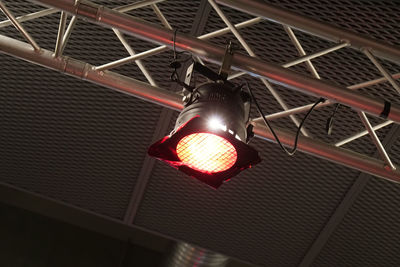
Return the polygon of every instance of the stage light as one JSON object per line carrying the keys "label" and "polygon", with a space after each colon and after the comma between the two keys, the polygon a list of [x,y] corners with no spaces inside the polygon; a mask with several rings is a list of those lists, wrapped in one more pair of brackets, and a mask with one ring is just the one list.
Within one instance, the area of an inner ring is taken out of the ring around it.
{"label": "stage light", "polygon": [[157,158],[185,173],[217,189],[224,182],[245,169],[257,164],[260,160],[257,151],[247,144],[251,130],[247,125],[250,109],[250,96],[239,88],[228,84],[215,82],[203,84],[195,89],[185,98],[185,106],[178,118],[174,129],[171,133],[151,146],[148,151],[149,155]]}

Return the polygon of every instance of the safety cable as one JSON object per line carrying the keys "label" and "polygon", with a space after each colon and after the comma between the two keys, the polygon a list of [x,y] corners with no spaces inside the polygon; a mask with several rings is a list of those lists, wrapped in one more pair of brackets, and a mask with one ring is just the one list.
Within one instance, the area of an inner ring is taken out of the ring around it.
{"label": "safety cable", "polygon": [[316,106],[320,103],[325,102],[325,99],[321,98],[317,101],[314,104],[308,111],[298,127],[295,138],[294,145],[291,151],[288,151],[281,142],[274,130],[266,118],[253,93],[251,88],[250,87],[248,82],[246,80],[246,85],[252,99],[255,104],[258,111],[260,115],[263,119],[265,123],[270,130],[274,137],[276,141],[284,152],[291,156],[294,155],[297,150],[298,139],[300,134],[301,129],[305,122]]}

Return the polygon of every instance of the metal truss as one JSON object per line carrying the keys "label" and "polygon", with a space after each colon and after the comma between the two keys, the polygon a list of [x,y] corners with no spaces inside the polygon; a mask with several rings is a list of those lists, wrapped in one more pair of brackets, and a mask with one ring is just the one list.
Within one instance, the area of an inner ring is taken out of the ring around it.
{"label": "metal truss", "polygon": [[[249,55],[234,54],[232,66],[237,72],[231,74],[228,79],[234,79],[242,75],[249,74],[260,79],[283,109],[283,111],[267,115],[267,119],[271,120],[288,117],[298,126],[299,122],[294,115],[310,110],[312,104],[290,109],[273,86],[274,83],[282,84],[289,88],[311,95],[328,99],[325,103],[318,104],[317,108],[338,103],[351,107],[357,112],[366,130],[348,137],[334,144],[329,144],[313,139],[305,128],[298,141],[298,149],[306,153],[383,178],[400,183],[400,171],[391,161],[375,132],[379,129],[395,123],[400,123],[400,107],[383,100],[369,97],[356,90],[388,81],[400,94],[400,89],[397,79],[400,78],[400,73],[390,74],[379,62],[376,57],[400,63],[400,49],[299,15],[291,12],[267,5],[263,2],[252,0],[208,0],[211,5],[227,26],[222,29],[196,37],[176,33],[176,49],[181,51],[185,50],[190,52],[201,60],[219,64],[224,56],[224,49],[207,42],[208,39],[232,32]],[[174,31],[157,5],[161,0],[146,0],[120,7],[114,10],[85,1],[65,0],[37,0],[36,2],[51,7],[41,11],[15,18],[0,0],[0,8],[9,19],[0,23],[0,28],[13,24],[29,43],[23,42],[0,35],[0,52],[85,80],[176,110],[183,109],[181,95],[158,87],[141,60],[172,48]],[[62,55],[79,16],[112,29],[130,56],[100,66],[96,66]],[[345,87],[337,86],[322,80],[311,60],[345,47],[357,49],[367,56],[384,77]],[[238,30],[261,22],[265,18],[281,24],[298,52],[299,57],[279,66],[260,60]],[[22,22],[31,20],[57,12],[61,10],[60,20],[56,44],[54,51],[42,49],[22,26]],[[293,27],[313,35],[336,42],[334,46],[307,55],[292,29]],[[382,160],[364,155],[339,147],[369,133],[377,149]],[[141,82],[129,77],[110,71],[110,69],[132,62],[136,63],[147,79],[148,83]],[[154,25],[124,13],[124,12],[150,5],[163,26]],[[252,19],[234,25],[217,4],[222,4],[241,11],[258,16]],[[125,39],[123,33],[160,45],[161,46],[137,54]],[[271,142],[275,142],[273,135],[266,126],[262,124],[262,118],[253,118],[252,122],[256,136]],[[276,128],[276,132],[284,145],[293,145],[295,134],[285,129]],[[287,69],[304,62],[313,77],[302,75]],[[388,119],[386,122],[372,126],[365,113]],[[73,16],[67,27],[67,12]]]}

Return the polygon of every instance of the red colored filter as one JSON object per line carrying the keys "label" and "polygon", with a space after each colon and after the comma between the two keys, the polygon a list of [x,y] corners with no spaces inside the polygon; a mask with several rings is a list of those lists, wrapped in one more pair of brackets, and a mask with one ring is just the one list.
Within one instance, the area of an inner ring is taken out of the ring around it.
{"label": "red colored filter", "polygon": [[234,146],[229,141],[222,137],[209,133],[193,133],[182,138],[178,143],[176,147],[176,152],[178,157],[184,165],[204,173],[215,173],[224,171],[229,169],[237,162],[237,152]]}

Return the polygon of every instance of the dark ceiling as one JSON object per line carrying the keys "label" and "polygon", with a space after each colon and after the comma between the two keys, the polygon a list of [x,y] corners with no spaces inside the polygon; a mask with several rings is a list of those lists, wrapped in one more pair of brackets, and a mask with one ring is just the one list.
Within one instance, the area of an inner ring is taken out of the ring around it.
{"label": "dark ceiling", "polygon": [[[257,265],[268,266],[400,266],[399,244],[400,186],[302,153],[289,157],[274,144],[254,138],[250,144],[261,152],[263,162],[236,177],[216,191],[146,156],[147,147],[155,140],[169,133],[172,129],[177,113],[123,94],[0,54],[0,181],[3,186],[12,186],[113,220],[117,220],[173,239],[186,241]],[[367,1],[274,0],[266,2],[396,45],[400,45],[400,4],[395,1]],[[63,54],[97,65],[103,64],[129,55],[112,31],[79,19]],[[322,78],[344,86],[351,85],[382,76],[365,56],[356,51],[345,48],[312,61]],[[157,5],[173,27],[184,33],[198,35],[226,27],[218,15],[203,1],[168,0]],[[259,57],[269,62],[282,63],[299,56],[281,25],[265,21],[240,31]],[[325,122],[333,110],[332,106],[316,110],[305,125],[314,138],[333,143],[362,130],[363,126],[354,110],[344,107],[339,108],[332,136],[325,135]],[[54,50],[60,13],[55,13],[23,24],[42,48]],[[159,87],[175,91],[180,89],[170,82],[168,65],[173,55],[169,51],[142,60]],[[400,164],[400,127],[393,124],[377,132],[395,164]],[[243,77],[237,81],[249,80],[267,113],[281,111],[280,107],[259,80]],[[362,93],[387,99],[400,105],[398,94],[388,83],[362,89]],[[279,86],[275,86],[290,108],[310,103],[315,99]],[[306,52],[312,52],[328,47],[331,43],[301,32],[295,31]],[[16,16],[38,11],[44,8],[24,0],[3,1]],[[343,147],[378,158],[375,147],[367,135]],[[136,65],[132,63],[114,69],[119,73],[144,81],[145,78]],[[152,9],[147,7],[128,13],[155,23],[159,22]],[[234,24],[252,17],[246,14],[223,7],[221,8]],[[131,37],[126,37],[137,53],[156,46]],[[22,40],[18,32],[11,26],[0,29],[0,34]],[[209,41],[222,46],[234,38],[232,33]],[[109,7],[117,7],[134,1],[105,1],[94,1]],[[274,124],[293,130],[295,125],[288,119],[280,119]],[[392,73],[400,72],[400,67],[388,62],[381,62]],[[295,66],[294,70],[310,75],[304,66]],[[380,119],[370,117],[372,124],[381,123]]]}

